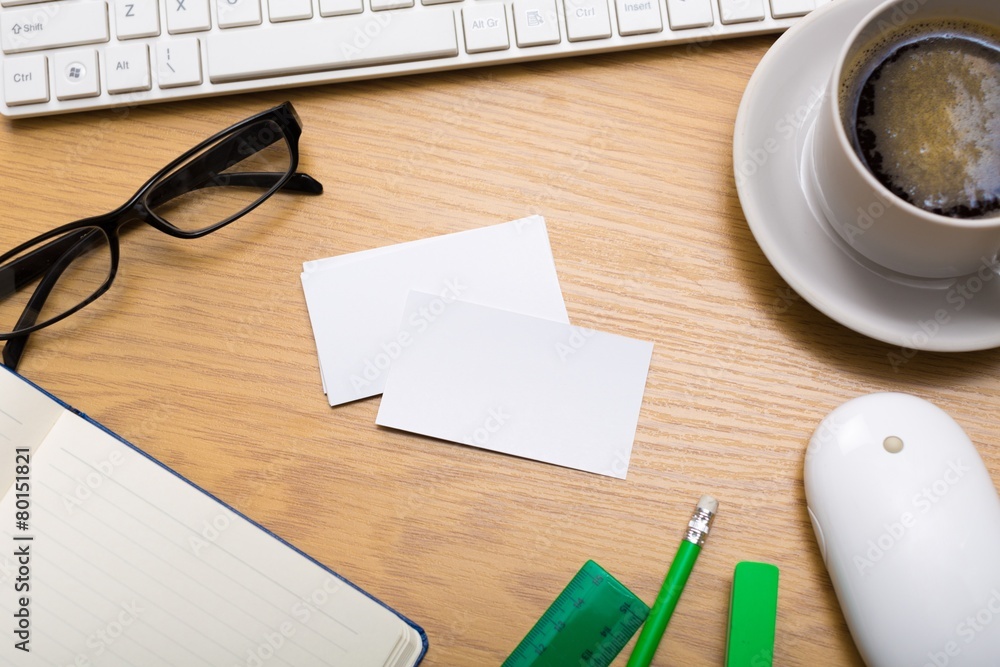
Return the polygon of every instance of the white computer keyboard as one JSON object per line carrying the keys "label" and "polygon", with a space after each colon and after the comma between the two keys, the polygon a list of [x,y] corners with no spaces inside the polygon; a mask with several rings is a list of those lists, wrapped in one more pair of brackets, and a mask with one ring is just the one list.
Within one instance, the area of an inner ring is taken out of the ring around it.
{"label": "white computer keyboard", "polygon": [[31,116],[277,88],[657,46],[780,31],[828,0],[48,0],[0,0],[3,96],[0,112],[8,116]]}

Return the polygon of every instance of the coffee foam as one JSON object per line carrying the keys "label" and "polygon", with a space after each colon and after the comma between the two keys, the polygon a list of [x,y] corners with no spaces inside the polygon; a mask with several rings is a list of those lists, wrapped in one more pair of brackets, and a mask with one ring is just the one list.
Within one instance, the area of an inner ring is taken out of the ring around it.
{"label": "coffee foam", "polygon": [[964,36],[977,41],[996,44],[1000,44],[1000,29],[981,23],[962,20],[936,19],[906,24],[901,27],[880,29],[877,36],[872,37],[865,45],[848,54],[848,59],[843,69],[840,84],[840,101],[845,123],[849,123],[854,110],[850,108],[850,101],[872,73],[893,51],[904,45],[932,36],[947,35]]}
{"label": "coffee foam", "polygon": [[1000,31],[984,25],[942,20],[916,24],[890,33],[860,50],[845,70],[841,88],[841,104],[845,125],[859,154],[876,177],[897,195],[924,209],[941,214],[969,218],[1000,215]]}

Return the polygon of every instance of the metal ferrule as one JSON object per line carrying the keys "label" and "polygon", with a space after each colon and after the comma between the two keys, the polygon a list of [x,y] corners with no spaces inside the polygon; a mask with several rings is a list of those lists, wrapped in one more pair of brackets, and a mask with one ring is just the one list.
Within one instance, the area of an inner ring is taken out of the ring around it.
{"label": "metal ferrule", "polygon": [[688,525],[684,540],[699,546],[703,546],[710,531],[710,529],[715,513],[700,507],[697,507]]}

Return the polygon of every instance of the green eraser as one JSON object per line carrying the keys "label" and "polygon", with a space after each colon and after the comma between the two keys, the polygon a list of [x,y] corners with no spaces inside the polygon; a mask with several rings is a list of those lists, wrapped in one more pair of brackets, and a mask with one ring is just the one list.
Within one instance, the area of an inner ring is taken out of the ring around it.
{"label": "green eraser", "polygon": [[775,565],[752,562],[740,562],[735,568],[731,600],[726,667],[772,667],[773,663],[778,596],[779,570]]}

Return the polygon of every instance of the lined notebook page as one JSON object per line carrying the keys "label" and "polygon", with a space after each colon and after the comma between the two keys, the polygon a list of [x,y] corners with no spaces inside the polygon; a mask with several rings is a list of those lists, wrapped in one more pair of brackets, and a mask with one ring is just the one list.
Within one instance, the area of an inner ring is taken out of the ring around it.
{"label": "lined notebook page", "polygon": [[35,390],[21,380],[6,372],[0,372],[0,396],[3,400],[0,404],[0,449],[5,452],[5,459],[0,464],[0,499],[10,490],[15,477],[14,456],[14,448],[28,448],[31,452],[35,452],[65,409],[40,391]]}
{"label": "lined notebook page", "polygon": [[[154,462],[73,413],[64,410],[32,460],[32,518],[31,569],[32,653],[14,650],[12,638],[2,642],[0,666],[191,667],[372,667],[412,665],[421,650],[420,636],[397,615]],[[0,537],[5,554],[13,551],[13,493],[0,500]],[[0,613],[9,620],[17,601],[10,582],[0,587]]]}

